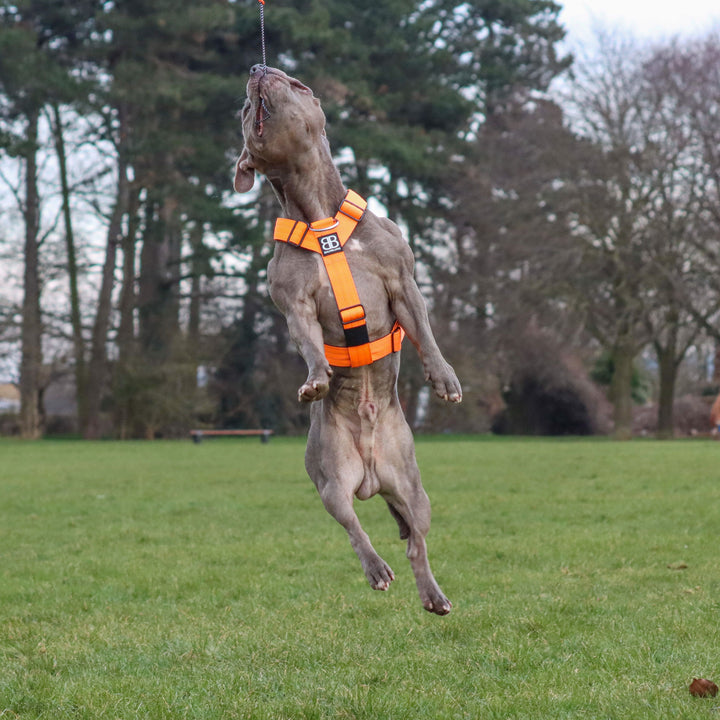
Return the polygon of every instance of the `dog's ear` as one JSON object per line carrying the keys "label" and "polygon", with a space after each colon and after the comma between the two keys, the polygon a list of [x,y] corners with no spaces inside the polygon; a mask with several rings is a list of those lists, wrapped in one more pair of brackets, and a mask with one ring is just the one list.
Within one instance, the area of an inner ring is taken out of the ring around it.
{"label": "dog's ear", "polygon": [[237,162],[234,183],[234,189],[240,193],[245,193],[252,189],[254,182],[254,168],[251,163],[249,154],[246,148],[244,148]]}

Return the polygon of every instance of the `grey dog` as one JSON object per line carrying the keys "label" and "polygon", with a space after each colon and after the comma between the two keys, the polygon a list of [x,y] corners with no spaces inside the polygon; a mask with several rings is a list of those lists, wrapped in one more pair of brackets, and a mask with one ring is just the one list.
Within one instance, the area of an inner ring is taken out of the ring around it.
{"label": "grey dog", "polygon": [[[308,377],[298,391],[299,401],[312,403],[305,464],[327,511],[344,527],[372,588],[386,591],[395,575],[375,550],[353,510],[354,497],[364,500],[380,493],[400,528],[400,538],[408,540],[407,552],[424,609],[442,616],[450,612],[452,605],[437,584],[429,565],[426,542],[431,516],[429,500],[422,486],[411,432],[399,403],[396,388],[400,359],[397,351],[361,367],[331,367],[324,351],[324,342],[341,347],[345,341],[337,303],[321,256],[284,242],[277,242],[268,270],[271,298],[286,318],[289,332],[308,368]],[[242,119],[244,147],[237,164],[234,186],[239,193],[252,189],[255,171],[264,174],[273,187],[286,217],[306,224],[335,216],[347,191],[334,164],[325,132],[325,117],[318,100],[307,86],[277,69],[258,65],[251,67]],[[415,281],[413,254],[396,224],[367,210],[344,248],[365,313],[369,338],[383,337],[397,320],[419,353],[427,379],[439,397],[454,403],[462,401],[461,386],[451,366],[444,360],[432,333],[425,304]]]}

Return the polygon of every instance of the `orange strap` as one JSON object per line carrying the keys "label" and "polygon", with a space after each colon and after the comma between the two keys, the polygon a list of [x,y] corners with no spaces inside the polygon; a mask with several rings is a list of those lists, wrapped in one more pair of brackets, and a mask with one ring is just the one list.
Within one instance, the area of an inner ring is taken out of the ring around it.
{"label": "orange strap", "polygon": [[316,221],[310,224],[281,217],[276,222],[273,239],[321,254],[337,303],[346,341],[347,347],[324,345],[326,357],[331,365],[342,367],[358,367],[367,365],[400,349],[404,332],[397,321],[389,334],[377,340],[370,342],[367,328],[365,310],[360,301],[344,250],[344,246],[364,214],[367,203],[362,197],[349,189],[335,217]]}
{"label": "orange strap", "polygon": [[[388,355],[400,351],[405,332],[397,321],[396,321],[390,333],[374,341],[370,341],[367,345],[370,355],[370,363],[374,362]],[[354,363],[354,358],[350,351],[354,348],[334,346],[325,344],[324,349],[326,357],[330,365],[338,367],[357,367],[361,365]]]}

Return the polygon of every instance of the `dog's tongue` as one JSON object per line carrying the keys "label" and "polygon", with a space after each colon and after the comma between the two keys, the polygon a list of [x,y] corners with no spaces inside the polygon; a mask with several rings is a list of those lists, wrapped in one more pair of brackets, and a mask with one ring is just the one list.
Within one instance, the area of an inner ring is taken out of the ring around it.
{"label": "dog's tongue", "polygon": [[263,134],[264,126],[265,112],[263,106],[262,98],[260,98],[257,108],[256,113],[255,125],[257,130],[257,135],[261,138]]}

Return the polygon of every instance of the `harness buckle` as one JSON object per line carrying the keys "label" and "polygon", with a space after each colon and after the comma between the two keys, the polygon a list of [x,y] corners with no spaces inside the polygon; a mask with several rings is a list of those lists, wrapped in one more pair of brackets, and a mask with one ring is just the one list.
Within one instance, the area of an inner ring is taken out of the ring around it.
{"label": "harness buckle", "polygon": [[287,243],[299,247],[301,246],[309,230],[309,226],[305,223],[301,221],[296,221],[287,238]]}
{"label": "harness buckle", "polygon": [[357,305],[344,308],[339,310],[340,320],[344,327],[353,323],[357,323],[366,320],[366,315],[365,310],[362,304],[357,304]]}
{"label": "harness buckle", "polygon": [[393,353],[398,352],[401,348],[404,337],[404,333],[403,329],[397,321],[395,326],[391,332],[391,347]]}
{"label": "harness buckle", "polygon": [[[339,212],[345,215],[354,221],[359,222],[364,215],[368,203],[360,196],[348,190],[348,193],[341,204],[339,210]],[[352,201],[356,199],[362,203],[362,205]],[[352,196],[353,200],[348,199]]]}

